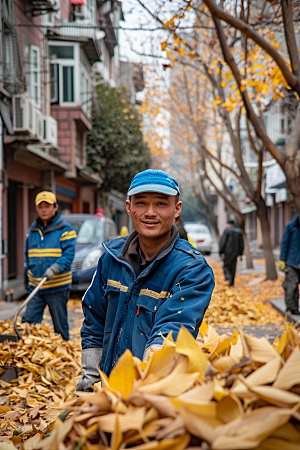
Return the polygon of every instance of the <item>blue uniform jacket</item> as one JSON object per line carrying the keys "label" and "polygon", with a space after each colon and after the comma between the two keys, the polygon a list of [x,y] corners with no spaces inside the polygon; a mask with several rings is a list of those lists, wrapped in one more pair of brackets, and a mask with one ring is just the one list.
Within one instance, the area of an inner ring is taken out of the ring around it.
{"label": "blue uniform jacket", "polygon": [[175,341],[182,324],[196,337],[205,312],[209,304],[214,286],[214,277],[213,272],[202,255],[186,241],[177,238],[173,246],[163,252],[146,268],[137,277],[135,272],[129,263],[119,258],[126,238],[120,238],[103,244],[106,250],[100,259],[91,284],[84,296],[82,301],[85,318],[81,331],[83,349],[103,347],[100,369],[109,375],[115,363],[125,350],[129,349],[133,354],[142,360],[144,350],[154,344],[162,344],[163,340],[162,336],[167,336],[171,330]]}
{"label": "blue uniform jacket", "polygon": [[47,268],[54,263],[58,264],[60,268],[60,273],[51,280],[45,282],[41,288],[40,293],[46,294],[61,291],[70,287],[72,280],[71,266],[75,253],[76,237],[76,233],[73,229],[70,224],[63,220],[59,214],[56,215],[46,229],[39,220],[35,221],[28,230],[25,245],[25,269],[29,282],[29,289],[31,292],[41,280]]}
{"label": "blue uniform jacket", "polygon": [[285,262],[286,264],[294,267],[300,270],[300,225],[298,215],[292,220],[294,221],[289,222],[284,231],[281,244],[280,260]]}

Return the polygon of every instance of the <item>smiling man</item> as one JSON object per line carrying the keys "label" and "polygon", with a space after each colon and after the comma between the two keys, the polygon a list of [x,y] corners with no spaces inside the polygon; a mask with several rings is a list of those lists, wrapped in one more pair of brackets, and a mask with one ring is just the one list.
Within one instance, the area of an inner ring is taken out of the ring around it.
{"label": "smiling man", "polygon": [[127,212],[131,218],[135,230],[129,236],[104,243],[106,251],[100,259],[93,280],[82,301],[85,318],[81,331],[82,343],[82,366],[83,374],[78,385],[77,390],[90,390],[93,383],[100,381],[99,366],[103,372],[109,375],[118,358],[128,349],[137,357],[145,360],[151,350],[156,351],[161,348],[164,338],[171,332],[175,341],[182,324],[196,337],[205,312],[209,304],[214,286],[214,277],[212,271],[201,254],[185,240],[180,239],[174,221],[181,214],[182,204],[179,200],[180,190],[176,180],[161,170],[147,170],[138,174],[133,178],[126,203]]}

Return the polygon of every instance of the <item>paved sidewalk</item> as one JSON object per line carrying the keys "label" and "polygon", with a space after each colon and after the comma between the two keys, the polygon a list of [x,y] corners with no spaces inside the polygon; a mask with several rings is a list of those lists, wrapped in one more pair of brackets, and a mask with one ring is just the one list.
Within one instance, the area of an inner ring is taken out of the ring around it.
{"label": "paved sidewalk", "polygon": [[274,300],[270,300],[270,302],[274,309],[275,309],[284,317],[286,317],[286,320],[292,323],[300,322],[300,311],[298,315],[290,314],[286,313],[286,307],[284,299],[272,299]]}

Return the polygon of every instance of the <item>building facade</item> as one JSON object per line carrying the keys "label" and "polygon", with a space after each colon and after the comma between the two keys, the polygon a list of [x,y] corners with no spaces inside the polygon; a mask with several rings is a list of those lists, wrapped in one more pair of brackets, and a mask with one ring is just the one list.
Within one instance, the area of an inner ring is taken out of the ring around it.
{"label": "building facade", "polygon": [[0,108],[3,126],[3,203],[2,291],[14,289],[16,297],[23,287],[24,269],[24,259],[23,255],[27,229],[36,217],[34,201],[36,194],[43,189],[56,192],[60,213],[94,213],[100,201],[99,189],[102,180],[86,166],[86,133],[92,129],[93,79],[95,72],[100,71],[113,83],[118,83],[118,37],[111,24],[121,18],[120,3],[116,1],[82,0],[0,0],[1,19],[0,80]]}

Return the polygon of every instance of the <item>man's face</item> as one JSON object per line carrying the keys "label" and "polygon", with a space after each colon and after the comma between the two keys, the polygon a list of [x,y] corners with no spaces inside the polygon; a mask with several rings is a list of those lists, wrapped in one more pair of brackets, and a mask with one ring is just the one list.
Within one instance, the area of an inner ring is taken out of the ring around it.
{"label": "man's face", "polygon": [[140,236],[153,239],[161,237],[169,233],[173,224],[175,219],[181,214],[182,202],[180,201],[176,203],[176,197],[154,192],[145,192],[131,196],[131,202],[127,199],[126,204],[127,213],[130,215],[134,227]]}
{"label": "man's face", "polygon": [[58,205],[55,206],[46,202],[41,202],[40,204],[36,206],[37,213],[41,220],[46,221],[50,220],[55,214],[58,208]]}

